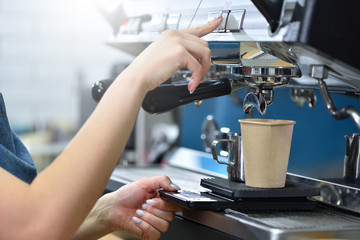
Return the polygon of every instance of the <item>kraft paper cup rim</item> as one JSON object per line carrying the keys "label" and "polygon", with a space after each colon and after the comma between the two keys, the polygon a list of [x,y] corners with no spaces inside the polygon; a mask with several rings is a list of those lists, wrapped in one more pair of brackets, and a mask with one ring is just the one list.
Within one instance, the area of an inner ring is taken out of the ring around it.
{"label": "kraft paper cup rim", "polygon": [[249,119],[243,119],[237,120],[241,123],[249,124],[262,125],[274,126],[283,125],[294,125],[296,122],[292,120],[274,119],[263,119],[251,118]]}

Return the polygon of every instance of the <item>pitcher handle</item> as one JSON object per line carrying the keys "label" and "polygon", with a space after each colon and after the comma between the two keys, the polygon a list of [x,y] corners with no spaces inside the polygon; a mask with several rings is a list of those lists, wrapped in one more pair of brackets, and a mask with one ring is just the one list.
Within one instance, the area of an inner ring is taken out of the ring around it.
{"label": "pitcher handle", "polygon": [[219,161],[218,158],[217,149],[216,151],[217,145],[218,143],[223,142],[221,143],[227,142],[231,143],[231,151],[234,151],[235,143],[234,145],[234,140],[228,139],[222,139],[218,140],[214,140],[212,143],[212,144],[211,148],[214,161],[215,161],[220,164],[225,164],[231,167],[231,164],[227,162]]}

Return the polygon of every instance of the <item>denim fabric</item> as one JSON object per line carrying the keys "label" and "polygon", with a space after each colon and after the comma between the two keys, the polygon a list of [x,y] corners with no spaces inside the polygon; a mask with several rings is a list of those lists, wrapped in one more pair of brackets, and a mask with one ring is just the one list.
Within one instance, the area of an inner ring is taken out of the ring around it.
{"label": "denim fabric", "polygon": [[35,166],[31,157],[28,151],[16,134],[10,128],[6,112],[5,104],[1,92],[0,95],[0,166],[17,177],[30,184],[37,174]]}

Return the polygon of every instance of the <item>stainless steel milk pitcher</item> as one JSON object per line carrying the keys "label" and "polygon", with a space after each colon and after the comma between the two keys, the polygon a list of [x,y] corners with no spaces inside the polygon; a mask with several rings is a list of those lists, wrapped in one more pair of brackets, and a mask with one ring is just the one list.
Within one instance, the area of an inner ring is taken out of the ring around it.
{"label": "stainless steel milk pitcher", "polygon": [[346,141],[346,145],[344,163],[344,177],[350,179],[359,179],[360,177],[360,150],[359,152],[360,146],[360,134],[354,134],[350,135],[345,135]]}
{"label": "stainless steel milk pitcher", "polygon": [[[226,164],[227,166],[228,178],[230,181],[243,182],[244,180],[243,160],[242,151],[241,134],[239,133],[234,133],[230,132],[229,134],[228,132],[228,139],[223,139],[215,140],[212,142],[212,146],[211,148],[214,161],[215,161],[220,164]],[[218,143],[225,143],[227,142],[228,144],[228,160],[227,162],[218,160],[217,147]]]}

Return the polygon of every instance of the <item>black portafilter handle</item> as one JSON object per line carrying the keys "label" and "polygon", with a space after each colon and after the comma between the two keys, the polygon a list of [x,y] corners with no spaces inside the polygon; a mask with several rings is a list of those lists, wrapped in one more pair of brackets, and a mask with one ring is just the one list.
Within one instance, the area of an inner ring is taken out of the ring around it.
{"label": "black portafilter handle", "polygon": [[104,80],[100,80],[95,82],[92,86],[92,96],[95,102],[99,102],[102,97],[103,96],[105,92],[112,83],[115,80],[110,79],[106,79]]}
{"label": "black portafilter handle", "polygon": [[[145,97],[142,104],[142,108],[147,112],[151,114],[156,114],[166,112],[178,107],[198,100],[202,100],[210,98],[217,97],[230,94],[232,89],[231,84],[229,79],[225,78],[221,79],[216,79],[208,80],[201,82],[194,92],[191,95],[188,90],[188,83],[174,84],[162,84],[153,90],[148,92]],[[107,79],[103,80],[100,80],[94,83],[92,87],[92,96],[95,102],[99,102],[102,97],[109,86],[112,84],[113,80],[111,79]]]}
{"label": "black portafilter handle", "polygon": [[231,93],[232,88],[229,79],[223,78],[225,79],[220,79],[208,80],[201,82],[194,92],[191,95],[188,90],[188,83],[176,84],[162,84],[153,90],[148,92],[145,97],[142,104],[142,108],[147,112],[151,114],[163,113],[171,110],[175,108],[198,100],[202,100],[215,97],[226,95]]}

